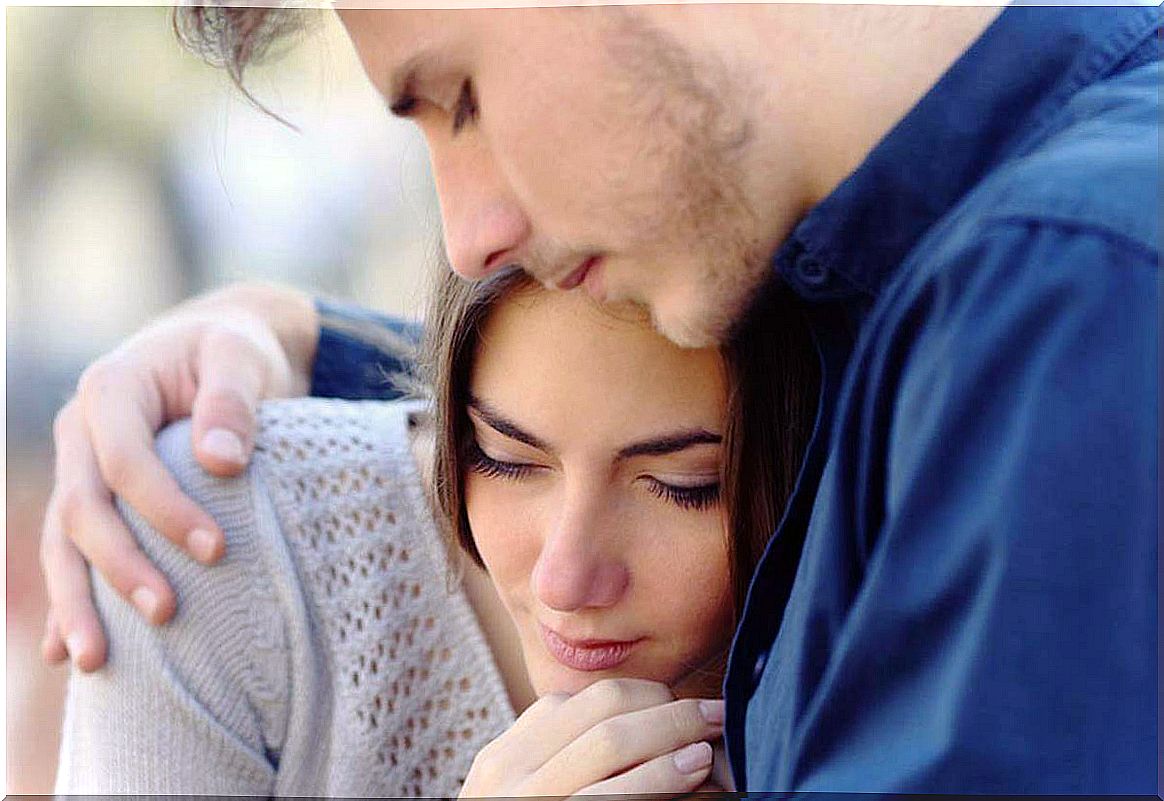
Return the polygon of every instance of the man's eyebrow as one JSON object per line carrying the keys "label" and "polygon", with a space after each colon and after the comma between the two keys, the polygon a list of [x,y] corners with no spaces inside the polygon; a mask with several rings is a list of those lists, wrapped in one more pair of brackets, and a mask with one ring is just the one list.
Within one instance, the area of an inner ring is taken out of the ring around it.
{"label": "man's eyebrow", "polygon": [[435,53],[423,52],[411,56],[390,73],[388,84],[387,104],[390,112],[397,117],[407,118],[414,112],[417,102],[417,85],[426,73],[439,66],[440,61]]}
{"label": "man's eyebrow", "polygon": [[703,429],[693,429],[663,435],[634,443],[623,448],[617,453],[617,458],[621,460],[644,455],[655,456],[671,454],[702,444],[722,444],[722,436]]}
{"label": "man's eyebrow", "polygon": [[503,435],[534,448],[549,453],[550,449],[541,439],[519,427],[515,422],[509,420],[488,404],[478,398],[471,396],[468,401],[468,406],[473,409],[488,426]]}

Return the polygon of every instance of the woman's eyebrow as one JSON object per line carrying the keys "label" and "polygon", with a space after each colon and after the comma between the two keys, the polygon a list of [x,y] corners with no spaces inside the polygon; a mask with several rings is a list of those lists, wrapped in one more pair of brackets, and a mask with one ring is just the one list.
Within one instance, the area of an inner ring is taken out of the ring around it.
{"label": "woman's eyebrow", "polygon": [[546,452],[550,452],[550,448],[539,438],[525,430],[480,399],[470,395],[467,406],[473,409],[484,422],[500,434],[537,449]]}
{"label": "woman's eyebrow", "polygon": [[722,436],[703,429],[692,429],[663,435],[634,443],[619,450],[617,458],[621,460],[644,455],[656,456],[674,453],[702,444],[722,444]]}
{"label": "woman's eyebrow", "polygon": [[[621,448],[616,455],[616,460],[624,460],[638,456],[655,456],[671,454],[704,444],[722,444],[722,436],[702,428],[697,428],[669,433],[636,442]],[[466,404],[492,429],[505,436],[542,451],[549,453],[553,450],[542,440],[535,435],[526,431],[485,402],[472,395]]]}

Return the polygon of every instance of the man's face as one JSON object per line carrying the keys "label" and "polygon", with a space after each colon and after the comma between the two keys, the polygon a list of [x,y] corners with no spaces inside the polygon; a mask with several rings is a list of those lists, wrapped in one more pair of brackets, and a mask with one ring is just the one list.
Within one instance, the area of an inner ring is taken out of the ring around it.
{"label": "man's face", "polygon": [[701,63],[672,36],[650,22],[650,8],[604,7],[437,11],[342,11],[341,15],[369,76],[395,113],[415,119],[427,139],[440,198],[448,258],[456,272],[477,279],[514,262],[548,287],[569,288],[580,283],[596,298],[609,301],[630,300],[647,307],[658,330],[679,345],[699,348],[722,340],[765,275],[767,258],[775,243],[757,216],[748,168],[753,122],[745,115],[747,87],[721,64]]}

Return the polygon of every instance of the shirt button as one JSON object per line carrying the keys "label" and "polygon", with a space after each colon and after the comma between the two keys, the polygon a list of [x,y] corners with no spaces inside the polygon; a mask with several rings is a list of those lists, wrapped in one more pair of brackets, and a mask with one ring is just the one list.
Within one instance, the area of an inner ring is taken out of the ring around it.
{"label": "shirt button", "polygon": [[752,678],[753,689],[755,689],[759,684],[768,660],[768,652],[764,651],[757,656],[754,664]]}
{"label": "shirt button", "polygon": [[815,287],[823,286],[829,279],[829,273],[828,269],[816,261],[810,258],[804,258],[797,264],[797,271],[802,281],[806,286]]}

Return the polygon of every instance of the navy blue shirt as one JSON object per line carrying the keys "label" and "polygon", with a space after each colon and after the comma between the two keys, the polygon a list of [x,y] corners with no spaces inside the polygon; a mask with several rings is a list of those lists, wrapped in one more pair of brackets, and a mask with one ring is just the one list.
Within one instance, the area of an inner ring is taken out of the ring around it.
{"label": "navy blue shirt", "polygon": [[[1158,756],[1157,605],[1158,327],[1160,191],[1160,9],[1009,8],[834,192],[807,215],[773,259],[774,270],[803,298],[823,366],[820,412],[796,492],[752,582],[725,678],[728,748],[738,790],[954,793],[1156,793]],[[359,375],[370,356],[380,374],[400,366],[325,322],[315,373],[315,394],[369,397]]]}

